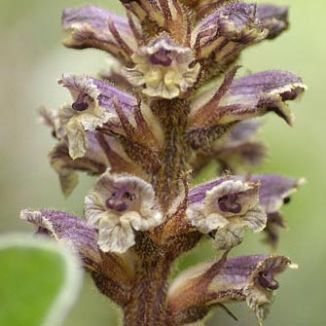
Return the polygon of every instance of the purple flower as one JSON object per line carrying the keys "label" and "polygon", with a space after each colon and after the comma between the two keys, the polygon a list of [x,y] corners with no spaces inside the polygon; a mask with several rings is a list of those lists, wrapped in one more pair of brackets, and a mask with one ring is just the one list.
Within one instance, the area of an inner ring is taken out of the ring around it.
{"label": "purple flower", "polygon": [[101,263],[102,258],[96,242],[97,237],[97,233],[96,229],[90,226],[80,218],[67,213],[53,210],[37,210],[35,211],[26,209],[21,212],[21,218],[26,221],[33,224],[37,227],[37,233],[43,235],[47,235],[69,246],[72,246],[76,250],[83,261],[86,268],[92,270],[96,270],[97,266]]}
{"label": "purple flower", "polygon": [[234,180],[226,178],[216,185],[204,193],[201,200],[194,201],[194,191],[190,191],[191,204],[189,206],[187,213],[187,217],[192,225],[202,232],[205,233],[215,232],[214,238],[216,247],[221,250],[227,250],[241,243],[244,237],[244,232],[247,227],[256,232],[262,231],[265,227],[266,223],[266,216],[259,204],[259,184],[253,183],[249,183],[238,180]]}
{"label": "purple flower", "polygon": [[195,84],[200,70],[200,64],[191,64],[195,62],[194,54],[190,48],[177,45],[169,36],[162,36],[141,49],[131,57],[136,65],[133,69],[127,69],[124,74],[131,84],[135,86],[143,86],[143,93],[151,97],[160,97],[170,99],[177,97],[186,92],[189,88]]}
{"label": "purple flower", "polygon": [[85,199],[85,210],[86,218],[89,224],[98,226],[99,233],[98,244],[102,251],[109,252],[124,253],[135,244],[135,236],[134,231],[147,231],[163,223],[163,216],[155,200],[155,194],[151,185],[136,177],[127,175],[112,175],[108,170],[107,173],[101,176],[98,180],[93,190]]}
{"label": "purple flower", "polygon": [[62,18],[62,24],[64,29],[69,35],[64,44],[68,47],[79,49],[90,48],[95,48],[107,51],[118,58],[123,57],[126,61],[131,54],[137,47],[137,41],[129,24],[127,19],[116,15],[99,7],[89,6],[67,9],[64,10]]}
{"label": "purple flower", "polygon": [[274,278],[288,267],[297,268],[288,258],[281,256],[248,256],[226,259],[225,257],[216,262],[203,264],[194,267],[181,274],[173,283],[169,289],[168,300],[170,311],[180,323],[188,323],[197,321],[198,315],[205,316],[208,310],[207,307],[217,306],[226,302],[241,301],[246,301],[248,305],[255,313],[260,324],[265,317],[272,300],[274,292],[280,286]]}

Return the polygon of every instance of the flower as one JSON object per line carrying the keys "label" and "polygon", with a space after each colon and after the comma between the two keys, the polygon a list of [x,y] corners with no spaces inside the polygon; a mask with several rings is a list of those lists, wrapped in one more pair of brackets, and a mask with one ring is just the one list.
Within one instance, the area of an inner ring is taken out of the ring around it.
{"label": "flower", "polygon": [[286,228],[286,222],[280,210],[283,205],[289,203],[293,194],[305,183],[305,179],[301,178],[297,179],[284,177],[277,175],[255,175],[250,178],[251,181],[261,183],[260,192],[260,203],[267,215],[267,224],[265,230],[267,237],[266,241],[275,247],[278,242],[280,228]]}
{"label": "flower", "polygon": [[76,171],[85,171],[91,175],[99,175],[105,172],[105,170],[111,165],[103,150],[100,146],[93,134],[88,134],[87,140],[88,144],[92,144],[88,148],[84,156],[74,160],[70,158],[68,145],[66,142],[62,141],[56,144],[49,154],[49,158],[51,166],[58,174],[62,191],[65,196],[69,196],[78,184],[78,176]]}
{"label": "flower", "polygon": [[132,57],[135,67],[131,69],[125,69],[125,76],[133,86],[143,86],[143,93],[151,97],[160,97],[170,99],[177,97],[186,92],[189,88],[193,86],[197,79],[200,69],[200,65],[194,62],[195,59],[191,49],[189,48],[177,45],[171,38],[164,34],[147,45],[143,47],[136,53]]}
{"label": "flower", "polygon": [[89,224],[98,226],[99,232],[98,244],[102,251],[109,252],[124,253],[135,244],[135,231],[147,231],[159,225],[163,222],[163,216],[155,200],[155,195],[152,186],[148,183],[139,178],[125,174],[119,175],[112,175],[108,171],[100,177],[93,190],[85,199],[85,214]]}
{"label": "flower", "polygon": [[[262,231],[265,227],[266,223],[266,216],[259,205],[259,184],[255,183],[244,182],[239,180],[222,180],[219,184],[206,191],[203,200],[194,202],[188,209],[187,213],[187,217],[192,225],[205,234],[215,231],[215,242],[218,249],[223,250],[228,250],[242,242],[245,228],[248,227],[256,232]],[[193,193],[190,192],[190,199]]]}
{"label": "flower", "polygon": [[64,43],[67,47],[80,49],[89,48],[95,48],[107,51],[111,54],[120,59],[129,60],[131,52],[137,48],[137,41],[127,19],[116,15],[108,11],[98,7],[92,6],[85,6],[78,8],[69,8],[64,10],[62,17],[62,24],[64,29],[68,34],[68,36]]}
{"label": "flower", "polygon": [[219,171],[223,172],[227,171],[233,174],[243,171],[251,170],[252,168],[260,165],[264,159],[267,151],[265,145],[260,141],[258,141],[256,135],[262,125],[256,120],[246,120],[236,124],[222,137],[214,141],[203,151],[201,146],[198,147],[198,151],[194,153],[191,163],[194,175],[196,175],[212,161],[210,160],[215,160],[219,165]]}
{"label": "flower", "polygon": [[199,58],[205,58],[213,53],[216,60],[222,63],[238,54],[242,48],[249,44],[253,44],[265,39],[268,34],[268,30],[263,28],[259,20],[255,14],[256,10],[254,4],[236,3],[227,4],[223,7],[202,19],[196,27],[192,35],[192,47],[196,49]]}
{"label": "flower", "polygon": [[114,108],[114,99],[118,100],[123,107],[130,111],[133,107],[137,105],[135,98],[117,89],[103,81],[84,76],[65,75],[58,83],[69,89],[74,101],[72,105],[65,105],[59,112],[60,123],[63,127],[64,133],[62,136],[67,135],[69,146],[69,153],[73,160],[84,156],[87,148],[87,140],[86,131],[94,131],[109,121],[118,129],[120,124],[118,116]]}
{"label": "flower", "polygon": [[269,311],[269,307],[273,299],[274,291],[278,289],[280,284],[275,280],[275,276],[281,273],[288,267],[295,269],[297,268],[297,265],[292,263],[288,258],[281,256],[271,257],[266,257],[262,260],[257,263],[254,270],[250,275],[248,283],[244,289],[244,294],[246,297],[246,301],[248,305],[255,313],[260,325],[261,325],[266,316]]}
{"label": "flower", "polygon": [[[291,73],[283,71],[267,71],[253,74],[242,78],[234,79],[236,70],[234,69],[229,72],[224,81],[218,89],[213,95],[206,92],[193,101],[190,117],[190,131],[202,128],[206,128],[254,118],[261,116],[269,112],[274,112],[287,122],[290,126],[293,124],[294,118],[293,114],[287,104],[287,102],[297,99],[303,92],[306,88],[301,78]],[[202,102],[206,100],[205,104]]]}
{"label": "flower", "polygon": [[102,258],[96,242],[97,234],[96,229],[88,224],[80,218],[64,212],[46,209],[38,210],[34,210],[24,209],[20,215],[21,219],[33,224],[37,227],[37,234],[46,235],[52,237],[57,240],[73,246],[78,253],[83,262],[85,267],[89,270],[95,270],[101,263]]}
{"label": "flower", "polygon": [[254,311],[259,322],[261,324],[267,313],[275,292],[278,289],[279,285],[275,278],[279,274],[283,272],[287,268],[297,268],[287,257],[281,256],[275,256],[257,255],[255,256],[245,256],[227,259],[225,256],[216,262],[204,263],[194,267],[190,268],[179,275],[174,281],[169,289],[168,298],[168,303],[169,309],[176,320],[181,324],[188,322],[194,322],[204,317],[209,311],[208,307],[212,307],[236,301],[246,301],[249,307]]}

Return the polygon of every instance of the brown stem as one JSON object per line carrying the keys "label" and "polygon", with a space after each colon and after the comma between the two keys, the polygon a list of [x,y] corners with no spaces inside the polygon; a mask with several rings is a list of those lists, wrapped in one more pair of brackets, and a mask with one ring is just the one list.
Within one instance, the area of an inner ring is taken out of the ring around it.
{"label": "brown stem", "polygon": [[158,175],[155,186],[162,208],[166,211],[179,192],[179,180],[187,172],[187,164],[189,153],[189,148],[185,136],[187,125],[187,121],[190,108],[188,101],[183,99],[176,99],[172,100],[158,100],[152,103],[151,107],[154,113],[160,120],[165,136],[165,146],[161,157],[162,167]]}
{"label": "brown stem", "polygon": [[136,246],[136,250],[139,255],[139,264],[136,273],[135,285],[131,292],[131,299],[125,307],[124,305],[124,326],[166,326],[170,325],[168,319],[166,302],[167,282],[172,261],[166,253],[160,251],[160,249],[154,246],[152,242],[147,238],[141,237]]}

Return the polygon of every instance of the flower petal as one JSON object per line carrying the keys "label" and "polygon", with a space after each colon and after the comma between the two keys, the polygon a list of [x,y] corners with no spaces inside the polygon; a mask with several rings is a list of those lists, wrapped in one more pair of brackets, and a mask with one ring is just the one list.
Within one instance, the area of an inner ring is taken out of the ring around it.
{"label": "flower petal", "polygon": [[220,162],[222,169],[235,173],[243,167],[251,167],[260,165],[266,154],[266,148],[261,142],[255,141],[255,137],[260,127],[260,123],[254,120],[246,120],[235,125],[222,141],[218,142],[214,145],[213,144],[212,152],[217,161]]}
{"label": "flower petal", "polygon": [[34,211],[25,209],[21,213],[21,218],[37,226],[37,233],[49,235],[57,240],[67,242],[68,245],[73,245],[79,254],[84,263],[84,264],[87,269],[94,270],[101,262],[101,256],[97,244],[97,234],[96,230],[81,219],[65,212],[50,210],[38,210]]}
{"label": "flower petal", "polygon": [[245,226],[243,223],[239,223],[233,224],[234,223],[229,223],[228,225],[220,229],[218,229],[215,235],[214,240],[214,244],[217,250],[229,250],[239,245],[243,241],[245,233]]}
{"label": "flower petal", "polygon": [[122,218],[114,225],[110,219],[111,218],[103,218],[99,223],[99,233],[98,244],[101,250],[105,252],[112,252],[121,254],[124,253],[131,247],[135,244],[135,236],[129,221],[128,219]]}
{"label": "flower petal", "polygon": [[63,43],[68,47],[80,49],[89,48],[95,48],[107,51],[119,59],[123,58],[127,60],[132,51],[137,48],[137,43],[131,28],[126,18],[118,16],[101,8],[93,6],[86,6],[78,8],[71,8],[63,10],[62,23],[64,30],[68,32],[69,36]]}

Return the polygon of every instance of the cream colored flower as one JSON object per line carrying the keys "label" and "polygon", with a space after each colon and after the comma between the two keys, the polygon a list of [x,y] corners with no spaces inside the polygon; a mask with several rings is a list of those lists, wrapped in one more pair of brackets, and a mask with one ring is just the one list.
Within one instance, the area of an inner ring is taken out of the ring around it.
{"label": "cream colored flower", "polygon": [[204,233],[209,233],[215,230],[215,242],[218,249],[227,250],[237,245],[242,242],[244,236],[244,232],[247,227],[256,232],[262,231],[266,225],[266,215],[259,206],[259,186],[255,183],[244,182],[239,180],[227,180],[207,191],[204,200],[196,203],[190,206],[187,212],[187,216],[193,226],[194,226]]}
{"label": "cream colored flower", "polygon": [[174,43],[170,37],[164,35],[147,46],[145,46],[131,57],[135,65],[134,69],[125,69],[125,75],[131,84],[143,87],[143,93],[151,97],[159,97],[169,99],[177,97],[188,89],[193,86],[197,79],[200,69],[200,63],[193,64],[195,60],[192,49],[180,46]]}
{"label": "cream colored flower", "polygon": [[98,85],[96,85],[94,79],[84,76],[64,75],[62,79],[59,83],[68,88],[73,98],[74,102],[72,105],[66,105],[62,107],[59,113],[60,124],[63,126],[63,133],[61,136],[67,136],[69,144],[69,153],[73,160],[74,159],[82,157],[85,155],[87,147],[87,140],[86,131],[95,131],[96,127],[100,127],[110,119],[116,119],[116,114],[106,108],[101,106],[99,102],[99,96],[101,92]]}
{"label": "cream colored flower", "polygon": [[98,244],[104,252],[109,252],[124,253],[135,244],[135,235],[134,231],[147,231],[159,225],[163,222],[163,216],[156,203],[154,191],[151,185],[139,178],[125,174],[121,175],[111,175],[108,170],[104,175],[102,175],[96,184],[93,191],[85,198],[85,213],[89,224],[98,226],[99,232]]}

